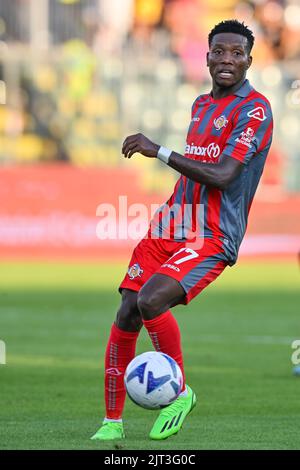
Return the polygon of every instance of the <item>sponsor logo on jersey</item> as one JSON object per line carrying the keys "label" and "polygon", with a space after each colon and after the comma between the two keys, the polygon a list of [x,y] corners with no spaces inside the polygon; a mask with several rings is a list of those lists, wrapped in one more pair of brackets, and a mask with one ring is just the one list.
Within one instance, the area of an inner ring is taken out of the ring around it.
{"label": "sponsor logo on jersey", "polygon": [[162,267],[168,268],[174,270],[178,272],[180,272],[180,268],[177,268],[179,267],[173,265],[173,264],[166,263],[161,266]]}
{"label": "sponsor logo on jersey", "polygon": [[212,143],[208,145],[207,149],[207,153],[209,157],[217,158],[219,156],[220,152],[220,148],[218,144]]}
{"label": "sponsor logo on jersey", "polygon": [[135,263],[135,264],[130,267],[129,266],[128,272],[129,278],[132,280],[137,277],[141,277],[144,271],[143,271],[138,263]]}
{"label": "sponsor logo on jersey", "polygon": [[266,118],[265,112],[263,108],[261,107],[257,107],[247,113],[247,116],[250,117],[251,117],[260,121],[264,121]]}
{"label": "sponsor logo on jersey", "polygon": [[185,149],[185,153],[191,155],[204,156],[208,156],[213,158],[217,158],[219,156],[220,152],[220,148],[218,144],[214,143],[210,143],[207,147],[191,145],[187,144]]}
{"label": "sponsor logo on jersey", "polygon": [[227,126],[228,121],[224,115],[222,115],[220,116],[214,120],[214,125],[217,130],[221,130],[220,129]]}
{"label": "sponsor logo on jersey", "polygon": [[235,141],[244,145],[248,147],[248,148],[252,148],[252,146],[251,142],[253,141],[254,137],[254,131],[252,128],[248,127],[246,130],[241,133],[239,137],[235,139]]}

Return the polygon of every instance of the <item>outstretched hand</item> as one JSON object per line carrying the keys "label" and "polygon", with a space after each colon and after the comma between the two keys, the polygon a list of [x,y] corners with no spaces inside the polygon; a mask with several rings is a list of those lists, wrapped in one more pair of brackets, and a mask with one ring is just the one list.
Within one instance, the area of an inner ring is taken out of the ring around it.
{"label": "outstretched hand", "polygon": [[152,158],[157,157],[157,153],[160,147],[159,145],[154,143],[144,135],[140,133],[128,136],[124,141],[122,148],[122,152],[125,158],[131,158],[134,153],[140,153],[147,157]]}

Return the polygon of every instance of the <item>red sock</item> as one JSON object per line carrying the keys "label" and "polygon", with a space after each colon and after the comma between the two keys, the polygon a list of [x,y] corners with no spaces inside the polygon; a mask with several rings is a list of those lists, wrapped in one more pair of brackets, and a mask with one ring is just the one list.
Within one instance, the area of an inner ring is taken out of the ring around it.
{"label": "red sock", "polygon": [[106,414],[106,418],[113,419],[121,419],[125,402],[126,394],[124,383],[124,375],[126,368],[130,361],[134,358],[135,354],[136,344],[139,332],[127,332],[120,329],[113,323],[111,330],[110,337],[107,345],[105,357],[105,392]]}
{"label": "red sock", "polygon": [[168,311],[151,320],[142,320],[148,332],[156,351],[160,351],[167,354],[176,361],[181,369],[183,376],[183,392],[185,389],[185,378],[182,352],[181,347],[181,340],[180,331],[176,320],[169,309]]}

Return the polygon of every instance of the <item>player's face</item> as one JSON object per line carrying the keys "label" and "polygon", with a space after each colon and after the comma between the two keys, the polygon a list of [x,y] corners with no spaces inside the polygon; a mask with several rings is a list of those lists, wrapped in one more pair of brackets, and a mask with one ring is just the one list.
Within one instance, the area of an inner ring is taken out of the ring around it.
{"label": "player's face", "polygon": [[252,57],[248,55],[247,48],[247,38],[241,35],[233,33],[219,33],[214,36],[207,57],[207,64],[214,83],[220,87],[225,88],[231,87],[241,81],[245,78],[247,69],[250,67],[252,61]]}

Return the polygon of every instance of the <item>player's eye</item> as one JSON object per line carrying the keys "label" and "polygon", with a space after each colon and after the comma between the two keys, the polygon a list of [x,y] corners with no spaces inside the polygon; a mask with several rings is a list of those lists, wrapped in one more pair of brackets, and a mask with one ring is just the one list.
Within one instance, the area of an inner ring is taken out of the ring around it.
{"label": "player's eye", "polygon": [[222,53],[222,50],[218,49],[219,50],[214,50],[213,52],[218,55]]}
{"label": "player's eye", "polygon": [[234,51],[234,55],[239,56],[241,55],[241,52],[239,51]]}

